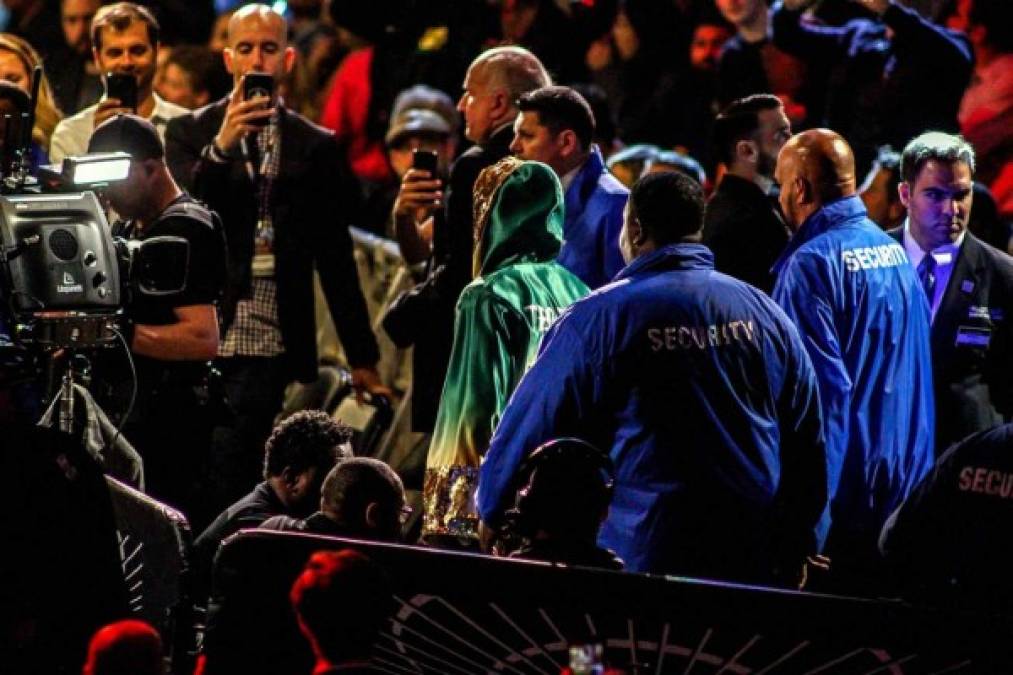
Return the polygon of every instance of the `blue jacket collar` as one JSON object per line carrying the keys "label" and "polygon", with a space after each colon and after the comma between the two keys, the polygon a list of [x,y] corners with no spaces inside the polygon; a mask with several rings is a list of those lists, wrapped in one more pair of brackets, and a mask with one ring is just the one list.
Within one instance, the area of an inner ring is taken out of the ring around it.
{"label": "blue jacket collar", "polygon": [[829,203],[808,217],[791,239],[785,249],[772,268],[772,273],[777,276],[794,253],[803,245],[832,229],[842,226],[856,219],[865,218],[867,211],[859,196],[855,194]]}
{"label": "blue jacket collar", "polygon": [[588,195],[597,185],[598,179],[605,170],[604,161],[597,145],[592,145],[590,154],[567,189],[564,200],[568,215],[575,205],[586,201]]}
{"label": "blue jacket collar", "polygon": [[619,280],[629,278],[643,272],[653,272],[677,269],[686,270],[706,270],[714,268],[713,255],[709,248],[701,244],[687,243],[678,243],[668,245],[650,253],[641,255],[632,261],[616,275],[615,280]]}

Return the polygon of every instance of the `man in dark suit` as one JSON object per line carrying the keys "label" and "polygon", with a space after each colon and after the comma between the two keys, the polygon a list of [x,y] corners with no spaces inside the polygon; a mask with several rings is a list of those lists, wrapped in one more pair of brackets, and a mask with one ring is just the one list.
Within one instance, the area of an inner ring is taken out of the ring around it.
{"label": "man in dark suit", "polygon": [[770,294],[776,281],[770,270],[788,243],[789,233],[776,207],[777,192],[772,178],[779,151],[791,135],[791,127],[780,100],[770,94],[757,94],[735,101],[719,114],[714,123],[714,145],[718,158],[728,169],[706,207],[703,243],[713,251],[717,270],[746,282]]}
{"label": "man in dark suit", "polygon": [[314,381],[317,373],[313,272],[315,266],[351,368],[356,391],[386,392],[374,368],[379,356],[357,276],[347,224],[356,211],[358,196],[332,134],[314,125],[270,96],[258,95],[244,101],[243,76],[251,72],[269,73],[277,83],[292,67],[296,52],[286,44],[286,21],[265,5],[250,5],[238,10],[229,23],[229,45],[224,52],[225,64],[236,84],[229,97],[175,120],[167,131],[167,151],[174,176],[222,216],[229,250],[229,281],[224,304],[224,333],[217,359],[236,420],[217,429],[211,478],[220,486],[221,507],[235,500],[256,482],[266,439],[289,381]]}
{"label": "man in dark suit", "polygon": [[413,361],[413,430],[421,432],[432,432],[453,341],[454,308],[461,291],[471,280],[473,235],[473,186],[480,172],[510,154],[514,122],[518,114],[517,100],[522,94],[552,84],[540,60],[522,47],[508,46],[486,50],[474,60],[467,71],[458,108],[465,118],[465,137],[474,143],[452,166],[444,200],[442,181],[424,171],[413,169],[406,173],[393,208],[394,225],[402,256],[421,283],[400,297],[384,319],[384,328],[398,347],[415,346]]}
{"label": "man in dark suit", "polygon": [[932,314],[931,337],[937,417],[936,446],[939,451],[970,434],[1013,420],[1013,258],[974,237],[967,229],[973,197],[974,150],[960,137],[931,131],[915,138],[906,146],[901,157],[899,195],[909,214],[903,227],[889,232],[902,243],[926,291]]}

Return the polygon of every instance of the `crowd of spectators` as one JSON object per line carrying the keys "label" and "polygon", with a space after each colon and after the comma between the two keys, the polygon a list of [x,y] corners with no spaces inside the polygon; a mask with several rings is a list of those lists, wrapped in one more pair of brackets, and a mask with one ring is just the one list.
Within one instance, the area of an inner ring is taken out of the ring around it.
{"label": "crowd of spectators", "polygon": [[[294,0],[259,6],[233,1],[8,0],[0,17],[0,150],[8,166],[15,119],[27,111],[34,70],[43,66],[29,154],[32,167],[96,150],[125,150],[179,200],[184,190],[213,211],[223,279],[202,299],[219,326],[211,350],[173,352],[137,319],[130,348],[158,368],[153,392],[172,380],[192,395],[200,378],[186,379],[213,356],[229,408],[228,418],[176,430],[199,460],[176,463],[149,482],[155,496],[183,509],[195,527],[198,591],[206,600],[214,554],[224,538],[246,527],[400,541],[411,510],[402,478],[381,460],[350,456],[351,431],[322,412],[301,412],[276,424],[287,384],[316,377],[315,293],[335,318],[356,395],[402,396],[378,376],[377,326],[400,348],[412,347],[411,423],[429,449],[422,492],[422,542],[433,545],[508,554],[631,571],[683,573],[796,587],[825,550],[837,564],[830,591],[923,594],[941,575],[916,564],[930,556],[927,519],[946,510],[940,499],[1010,493],[1010,474],[978,445],[1009,443],[1003,428],[1013,411],[1013,86],[1013,20],[1007,0],[528,0]],[[356,557],[314,557],[291,595],[320,664],[365,661],[365,638],[327,640],[314,585],[332,573],[373,575]],[[371,323],[355,270],[348,224],[397,242],[410,285]],[[151,454],[177,411],[156,399],[132,439],[154,472],[167,463]],[[266,98],[244,98],[244,78],[254,72],[274,77]],[[121,100],[109,89],[114,74],[134,79],[136,100]],[[719,348],[723,355],[689,367],[677,355]],[[122,126],[146,130],[147,155],[126,141]],[[558,518],[562,504],[585,504],[580,522]],[[176,307],[166,325],[181,326],[190,307]],[[113,210],[129,218],[140,191]],[[569,454],[563,463],[550,440],[563,436]],[[162,205],[135,220],[157,223]],[[663,459],[677,445],[688,458]]]}
{"label": "crowd of spectators", "polygon": [[[1008,6],[992,0],[948,0],[897,2],[882,0],[812,3],[802,0],[704,0],[568,2],[549,0],[426,2],[387,0],[362,7],[354,3],[312,0],[284,3],[299,60],[283,87],[289,105],[332,130],[346,143],[349,162],[367,190],[396,178],[384,152],[394,97],[410,85],[424,83],[455,96],[470,60],[484,47],[513,43],[533,50],[559,85],[594,84],[602,93],[622,144],[650,143],[689,154],[701,162],[713,182],[717,161],[710,156],[709,127],[717,112],[732,101],[756,92],[779,96],[795,131],[822,125],[842,132],[855,149],[859,172],[865,175],[882,144],[899,150],[908,139],[927,129],[964,132],[981,156],[980,180],[992,187],[1003,214],[1011,214],[1008,139],[1010,48]],[[19,0],[7,3],[6,32],[24,38],[44,59],[53,94],[40,131],[52,133],[54,115],[73,116],[102,97],[101,62],[92,60],[90,22],[101,0]],[[229,90],[221,62],[223,20],[242,2],[194,3],[154,0],[140,3],[150,8],[163,25],[155,89],[164,100],[193,108],[215,100]],[[382,228],[384,223],[355,221],[364,226]],[[614,148],[602,145],[606,159]]]}

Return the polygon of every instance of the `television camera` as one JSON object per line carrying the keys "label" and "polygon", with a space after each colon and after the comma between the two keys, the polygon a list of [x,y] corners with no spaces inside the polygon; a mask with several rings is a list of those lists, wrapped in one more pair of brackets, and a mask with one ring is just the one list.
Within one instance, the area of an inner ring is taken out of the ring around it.
{"label": "television camera", "polygon": [[[33,73],[33,92],[28,112],[3,114],[3,147],[0,151],[0,351],[7,378],[16,370],[25,380],[39,374],[42,362],[52,362],[51,356],[112,345],[119,336],[130,351],[119,330],[124,320],[124,308],[133,294],[165,296],[183,292],[190,244],[181,237],[153,237],[140,242],[114,237],[96,191],[115,181],[127,179],[130,169],[130,156],[122,152],[102,153],[66,158],[60,166],[38,166],[34,176],[30,165],[32,128],[41,69]],[[68,389],[73,383],[73,368],[68,368],[62,382]]]}

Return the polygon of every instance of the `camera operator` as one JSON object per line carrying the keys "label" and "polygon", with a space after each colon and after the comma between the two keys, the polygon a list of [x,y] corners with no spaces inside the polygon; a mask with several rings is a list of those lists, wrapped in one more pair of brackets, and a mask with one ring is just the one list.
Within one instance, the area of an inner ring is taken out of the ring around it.
{"label": "camera operator", "polygon": [[[132,157],[128,179],[110,185],[103,193],[109,204],[125,221],[114,226],[114,233],[136,241],[158,236],[180,236],[190,243],[183,291],[156,297],[137,292],[127,303],[125,313],[131,324],[127,334],[137,373],[137,399],[122,431],[144,458],[148,493],[192,515],[194,503],[193,484],[210,444],[210,421],[207,413],[209,362],[215,356],[219,343],[218,316],[215,304],[223,290],[226,266],[224,237],[216,216],[182,191],[169,174],[159,133],[151,123],[134,115],[118,115],[98,126],[90,141],[88,152],[124,151]],[[132,385],[124,360],[117,352],[106,358],[97,381],[105,374],[107,387],[113,389],[115,404],[109,404],[111,412],[124,412]]]}

